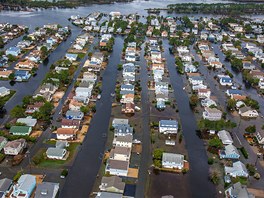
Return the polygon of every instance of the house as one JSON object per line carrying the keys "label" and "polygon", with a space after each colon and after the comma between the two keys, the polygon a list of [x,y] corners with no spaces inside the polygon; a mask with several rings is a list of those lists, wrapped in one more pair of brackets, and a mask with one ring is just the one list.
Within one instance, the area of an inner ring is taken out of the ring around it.
{"label": "house", "polygon": [[95,198],[123,198],[123,195],[118,193],[104,192],[98,192]]}
{"label": "house", "polygon": [[233,140],[229,132],[225,130],[222,130],[217,133],[217,134],[219,138],[222,142],[224,145],[229,145],[233,144]]}
{"label": "house", "polygon": [[15,76],[15,81],[21,82],[22,81],[27,81],[31,76],[32,75],[28,72],[30,71],[22,70],[16,70],[14,74]]}
{"label": "house", "polygon": [[16,64],[15,69],[18,70],[26,70],[31,71],[36,65],[36,63],[32,61],[28,60],[24,60],[26,61],[21,61]]}
{"label": "house", "polygon": [[25,174],[21,176],[18,181],[13,187],[13,191],[11,195],[11,197],[22,198],[30,198],[36,186],[36,176],[34,176],[29,174]]}
{"label": "house", "polygon": [[76,129],[68,128],[58,128],[57,131],[57,135],[56,135],[58,140],[74,140],[76,137],[77,131]]}
{"label": "house", "polygon": [[109,173],[110,175],[123,176],[127,176],[128,172],[129,165],[129,161],[125,161],[115,160],[109,159],[107,163],[105,171]]}
{"label": "house", "polygon": [[251,62],[245,61],[243,61],[243,69],[246,70],[254,70],[255,69],[255,65],[251,64]]}
{"label": "house", "polygon": [[16,139],[18,140],[14,140],[7,143],[4,147],[4,153],[7,155],[17,155],[21,152],[23,151],[23,150],[26,146],[26,141],[23,139]]}
{"label": "house", "polygon": [[[7,196],[11,191],[13,186],[13,182],[12,180],[7,178],[4,178],[0,180],[0,197],[3,198],[7,197]],[[2,192],[2,197],[1,195]]]}
{"label": "house", "polygon": [[5,87],[0,87],[0,97],[2,97],[6,96],[10,94],[10,89],[8,89]]}
{"label": "house", "polygon": [[259,131],[255,136],[259,144],[264,144],[264,137],[263,136]]}
{"label": "house", "polygon": [[232,79],[228,76],[223,76],[225,77],[221,77],[220,80],[220,84],[223,86],[232,86],[233,82],[232,84]]}
{"label": "house", "polygon": [[0,153],[1,151],[7,143],[7,139],[4,137],[0,136]]}
{"label": "house", "polygon": [[203,113],[203,118],[208,120],[213,121],[221,120],[222,116],[222,112],[219,110],[215,108],[213,108],[205,107],[205,111]]}
{"label": "house", "polygon": [[78,56],[78,54],[76,54],[66,53],[65,57],[66,59],[71,61],[72,62],[77,60]]}
{"label": "house", "polygon": [[189,76],[189,80],[188,78],[189,82],[193,85],[196,85],[203,84],[203,78],[200,76]]}
{"label": "house", "polygon": [[204,107],[217,106],[216,102],[209,98],[204,98],[206,99],[201,100],[201,105]]}
{"label": "house", "polygon": [[134,85],[128,84],[122,84],[121,87],[120,93],[121,95],[130,94],[134,94]]}
{"label": "house", "polygon": [[129,161],[131,152],[131,148],[127,147],[121,147],[118,146],[114,147],[112,150],[111,148],[109,160],[110,159],[124,161]]}
{"label": "house", "polygon": [[231,97],[234,95],[238,95],[243,96],[243,94],[241,90],[235,89],[228,89],[226,92],[227,95]]}
{"label": "house", "polygon": [[35,192],[35,196],[33,197],[38,198],[56,198],[59,190],[59,183],[45,182],[43,182],[38,184]]}
{"label": "house", "polygon": [[181,169],[179,170],[183,169],[184,165],[184,156],[180,154],[168,153],[163,153],[162,158],[162,166],[163,168],[176,169]]}
{"label": "house", "polygon": [[35,119],[30,116],[29,116],[25,118],[21,118],[17,119],[17,121],[15,122],[20,123],[26,124],[26,126],[30,127],[34,127],[36,125],[37,121],[37,119]]}
{"label": "house", "polygon": [[76,111],[68,110],[66,113],[66,117],[67,119],[71,119],[82,120],[84,116],[84,113],[80,111]]}
{"label": "house", "polygon": [[9,133],[13,134],[11,135],[16,135],[21,136],[30,135],[30,134],[32,131],[32,127],[26,126],[12,126],[10,129]]}
{"label": "house", "polygon": [[5,53],[7,55],[11,55],[17,57],[21,52],[20,48],[16,47],[11,47],[7,49]]}
{"label": "house", "polygon": [[159,132],[165,134],[177,134],[178,128],[178,122],[175,120],[160,120],[159,123]]}
{"label": "house", "polygon": [[114,131],[115,138],[116,137],[120,136],[133,135],[133,127],[132,127],[128,124],[118,124],[120,125],[116,125]]}
{"label": "house", "polygon": [[46,154],[49,159],[62,160],[65,158],[67,151],[66,149],[62,148],[57,148],[57,147],[55,148],[51,147],[47,149]]}
{"label": "house", "polygon": [[128,103],[124,103],[126,104],[122,105],[122,111],[121,109],[122,113],[129,114],[133,114],[135,111],[135,104],[132,102]]}
{"label": "house", "polygon": [[80,111],[80,109],[84,104],[83,103],[78,101],[74,99],[71,99],[69,105],[69,109],[73,111]]}
{"label": "house", "polygon": [[248,192],[247,187],[243,185],[239,182],[238,182],[234,184],[233,184],[227,189],[225,191],[225,197],[228,198],[253,198],[256,197],[252,194]]}
{"label": "house", "polygon": [[91,59],[91,63],[92,62],[99,64],[102,64],[104,60],[104,56],[102,52],[96,52],[92,55]]}
{"label": "house", "polygon": [[112,126],[115,127],[122,125],[128,125],[128,119],[114,118],[112,122]]}
{"label": "house", "polygon": [[228,146],[227,144],[224,148],[224,150],[219,150],[219,155],[220,159],[239,159],[240,157],[240,155],[237,149],[234,145],[230,144]]}
{"label": "house", "polygon": [[127,95],[122,95],[122,99],[119,101],[124,104],[129,103],[133,103],[134,101],[134,94],[125,94]]}
{"label": "house", "polygon": [[79,129],[80,124],[80,120],[67,119],[63,118],[61,122],[61,128],[68,128]]}
{"label": "house", "polygon": [[226,166],[224,167],[225,173],[226,175],[230,175],[232,177],[248,177],[249,175],[245,165],[242,162],[238,161],[232,164],[234,165],[232,167]]}
{"label": "house", "polygon": [[114,138],[113,143],[114,146],[123,147],[127,147],[131,148],[132,146],[133,139],[133,135],[129,134],[128,134],[124,136],[118,136]]}
{"label": "house", "polygon": [[209,89],[198,89],[198,98],[210,98],[211,94],[211,90]]}
{"label": "house", "polygon": [[91,87],[77,87],[75,90],[75,95],[74,99],[76,100],[84,103],[87,104],[89,100],[89,98],[91,95],[92,90]]}
{"label": "house", "polygon": [[123,181],[122,183],[122,178],[116,176],[112,176],[110,177],[102,177],[101,184],[99,187],[100,190],[103,191],[117,193],[123,194],[124,192],[125,187],[125,183]]}
{"label": "house", "polygon": [[8,78],[10,75],[11,74],[14,72],[11,70],[2,70],[4,71],[0,71],[0,78]]}
{"label": "house", "polygon": [[33,114],[35,112],[39,111],[39,108],[43,106],[45,104],[42,102],[37,102],[32,105],[28,105],[26,110],[25,113],[29,114]]}
{"label": "house", "polygon": [[239,109],[239,113],[242,117],[255,118],[259,116],[258,112],[255,110],[253,110],[249,107],[245,106]]}

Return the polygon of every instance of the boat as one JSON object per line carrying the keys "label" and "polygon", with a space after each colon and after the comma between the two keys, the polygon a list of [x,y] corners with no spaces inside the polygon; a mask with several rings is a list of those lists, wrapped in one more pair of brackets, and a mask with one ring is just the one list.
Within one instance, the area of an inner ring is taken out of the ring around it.
{"label": "boat", "polygon": [[115,95],[115,93],[111,93],[111,96],[114,97]]}
{"label": "boat", "polygon": [[99,100],[101,99],[101,95],[100,93],[97,97],[98,101]]}

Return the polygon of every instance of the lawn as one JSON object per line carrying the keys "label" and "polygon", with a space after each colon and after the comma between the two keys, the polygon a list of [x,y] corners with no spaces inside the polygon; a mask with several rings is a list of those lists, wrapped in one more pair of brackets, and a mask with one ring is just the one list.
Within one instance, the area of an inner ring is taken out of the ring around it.
{"label": "lawn", "polygon": [[69,155],[67,159],[68,160],[54,160],[46,158],[45,154],[46,150],[47,149],[42,149],[34,156],[33,161],[34,163],[34,158],[39,158],[39,163],[35,164],[35,165],[39,167],[50,168],[58,168],[63,166],[70,162],[74,157],[76,152],[77,147],[81,144],[79,143],[70,143],[70,146],[66,149],[69,151]]}
{"label": "lawn", "polygon": [[1,102],[1,104],[4,104],[17,92],[13,90],[10,90],[10,94],[6,96],[0,98]]}

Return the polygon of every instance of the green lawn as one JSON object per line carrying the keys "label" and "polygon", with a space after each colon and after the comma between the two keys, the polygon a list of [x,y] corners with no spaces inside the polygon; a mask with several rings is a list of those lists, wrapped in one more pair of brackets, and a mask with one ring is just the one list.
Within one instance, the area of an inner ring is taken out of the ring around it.
{"label": "green lawn", "polygon": [[17,92],[13,90],[10,90],[10,94],[6,96],[0,98],[1,102],[1,104],[4,104]]}
{"label": "green lawn", "polygon": [[[69,151],[69,155],[67,159],[68,160],[54,160],[46,158],[45,154],[46,150],[47,149],[42,149],[38,152],[34,158],[36,157],[40,158],[39,163],[35,166],[46,168],[59,168],[71,161],[74,157],[76,152],[77,147],[81,144],[79,143],[70,143],[70,146],[66,149]],[[52,142],[48,142],[52,144],[54,143]],[[33,161],[34,163],[34,160]]]}

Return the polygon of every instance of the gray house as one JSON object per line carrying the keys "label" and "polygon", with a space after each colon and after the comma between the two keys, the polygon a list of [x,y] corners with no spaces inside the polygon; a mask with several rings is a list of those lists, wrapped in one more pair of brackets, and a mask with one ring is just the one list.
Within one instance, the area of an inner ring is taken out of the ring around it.
{"label": "gray house", "polygon": [[45,182],[38,184],[36,190],[35,194],[35,198],[55,198],[59,190],[59,183]]}

